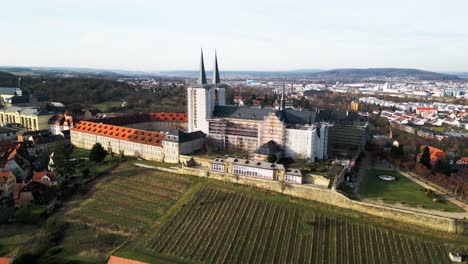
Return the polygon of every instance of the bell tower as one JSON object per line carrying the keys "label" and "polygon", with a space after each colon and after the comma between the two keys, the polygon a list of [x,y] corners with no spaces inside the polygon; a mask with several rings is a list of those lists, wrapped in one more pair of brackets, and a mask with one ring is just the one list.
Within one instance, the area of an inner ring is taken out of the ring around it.
{"label": "bell tower", "polygon": [[201,131],[208,135],[209,129],[209,125],[208,120],[212,115],[214,110],[215,102],[215,94],[214,89],[207,82],[204,64],[203,51],[201,49],[201,56],[200,63],[199,76],[198,80],[196,84],[192,85],[187,89],[188,123],[188,132]]}

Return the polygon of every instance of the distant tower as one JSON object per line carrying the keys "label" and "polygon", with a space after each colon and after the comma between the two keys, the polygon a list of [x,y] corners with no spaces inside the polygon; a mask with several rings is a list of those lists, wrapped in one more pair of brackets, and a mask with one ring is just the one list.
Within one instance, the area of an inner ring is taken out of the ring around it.
{"label": "distant tower", "polygon": [[286,101],[285,94],[285,84],[283,80],[283,84],[281,97],[280,110],[283,111],[285,110],[285,99]]}
{"label": "distant tower", "polygon": [[219,73],[216,54],[215,57],[215,61],[212,84],[211,85],[207,83],[204,64],[203,51],[201,51],[200,65],[198,82],[187,89],[188,123],[188,132],[199,131],[199,130],[207,134],[209,133],[209,125],[208,121],[212,116],[216,105],[225,105],[225,89],[220,83]]}

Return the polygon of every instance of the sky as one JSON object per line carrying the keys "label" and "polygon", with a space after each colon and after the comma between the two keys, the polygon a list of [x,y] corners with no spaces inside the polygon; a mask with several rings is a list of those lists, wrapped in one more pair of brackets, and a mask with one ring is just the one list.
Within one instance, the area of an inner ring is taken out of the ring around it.
{"label": "sky", "polygon": [[200,48],[205,52],[205,68],[211,69],[213,65],[214,50],[217,49],[220,70],[279,70],[389,67],[410,68],[447,72],[454,71],[468,71],[468,1],[464,0],[326,0],[185,0],[29,0],[2,1],[0,20],[0,66],[15,66],[73,67],[154,71],[165,70],[196,70],[199,64]]}

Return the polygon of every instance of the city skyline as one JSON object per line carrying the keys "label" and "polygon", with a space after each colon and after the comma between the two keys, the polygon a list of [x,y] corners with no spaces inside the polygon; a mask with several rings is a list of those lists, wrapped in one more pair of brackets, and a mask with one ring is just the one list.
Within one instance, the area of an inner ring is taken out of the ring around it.
{"label": "city skyline", "polygon": [[459,72],[468,71],[468,32],[461,26],[468,24],[468,19],[462,12],[468,8],[468,3],[453,0],[451,6],[441,1],[395,1],[388,3],[331,1],[326,3],[315,1],[283,1],[253,2],[241,1],[220,3],[216,1],[178,2],[110,0],[86,1],[66,1],[49,0],[41,3],[30,1],[4,3],[5,13],[0,20],[4,32],[0,47],[3,53],[0,57],[0,66],[55,67],[70,67],[153,71],[172,70],[196,70],[199,49],[204,48],[207,67],[211,69],[215,47],[223,64],[220,70],[247,70],[274,71],[306,69],[367,68],[413,68],[441,72]]}

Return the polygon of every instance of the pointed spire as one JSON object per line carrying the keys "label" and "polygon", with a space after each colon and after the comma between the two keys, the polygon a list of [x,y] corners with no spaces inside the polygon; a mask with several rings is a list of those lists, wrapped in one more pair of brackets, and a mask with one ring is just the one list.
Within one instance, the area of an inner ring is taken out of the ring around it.
{"label": "pointed spire", "polygon": [[217,53],[215,49],[215,58],[214,65],[213,76],[212,83],[216,85],[216,84],[220,84],[220,78],[217,59]]}
{"label": "pointed spire", "polygon": [[207,84],[206,76],[205,72],[204,63],[203,55],[203,51],[201,48],[201,53],[200,70],[199,75],[198,84],[202,85]]}
{"label": "pointed spire", "polygon": [[285,84],[283,80],[283,85],[281,99],[281,105],[280,107],[281,111],[284,111],[285,109]]}

